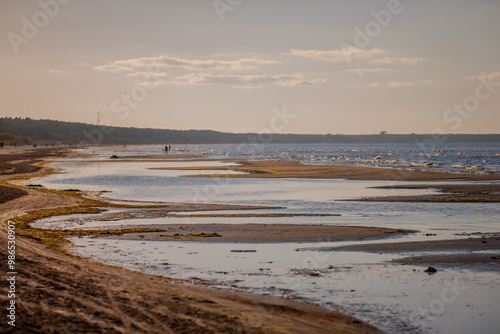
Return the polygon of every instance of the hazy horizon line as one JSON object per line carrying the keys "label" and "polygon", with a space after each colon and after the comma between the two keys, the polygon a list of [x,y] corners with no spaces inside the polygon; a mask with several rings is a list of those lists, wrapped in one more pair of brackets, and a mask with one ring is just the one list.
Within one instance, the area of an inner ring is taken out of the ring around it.
{"label": "hazy horizon line", "polygon": [[378,133],[295,133],[273,132],[245,131],[240,132],[212,129],[197,129],[193,128],[187,129],[163,128],[147,127],[125,126],[116,125],[96,124],[82,122],[48,119],[42,119],[44,118],[37,119],[29,117],[9,117],[5,116],[0,118],[1,119],[16,119],[38,121],[50,121],[66,123],[83,124],[91,126],[101,127],[124,128],[146,129],[161,130],[184,131],[208,131],[232,134],[262,134],[285,135],[309,135],[313,136],[317,135],[322,136],[362,136],[385,135],[404,135],[408,136],[412,135],[423,136],[437,136],[435,137],[451,135],[500,135],[500,133],[392,133],[382,130]]}

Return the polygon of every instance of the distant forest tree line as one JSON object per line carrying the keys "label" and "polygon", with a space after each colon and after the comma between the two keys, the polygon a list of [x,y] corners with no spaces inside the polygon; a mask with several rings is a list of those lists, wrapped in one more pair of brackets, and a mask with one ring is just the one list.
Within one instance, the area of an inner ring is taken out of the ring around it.
{"label": "distant forest tree line", "polygon": [[178,130],[125,127],[114,127],[81,123],[49,120],[35,120],[28,118],[5,118],[0,118],[0,140],[6,145],[12,144],[23,145],[42,142],[49,144],[55,143],[76,145],[149,144],[221,144],[236,143],[240,144],[301,143],[336,143],[340,144],[357,143],[437,143],[441,142],[456,143],[500,143],[500,134],[452,134],[441,136],[426,134],[389,134],[383,131],[379,134],[368,135],[316,134],[269,134],[247,133],[228,133],[209,130]]}

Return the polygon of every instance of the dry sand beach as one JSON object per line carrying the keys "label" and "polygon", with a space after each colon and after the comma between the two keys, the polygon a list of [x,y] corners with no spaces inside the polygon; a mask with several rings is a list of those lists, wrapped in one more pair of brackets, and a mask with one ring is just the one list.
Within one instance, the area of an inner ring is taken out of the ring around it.
{"label": "dry sand beach", "polygon": [[[68,254],[62,236],[78,235],[71,231],[60,233],[29,228],[18,224],[16,243],[16,329],[19,333],[42,332],[145,333],[189,333],[193,332],[214,333],[225,332],[240,333],[374,333],[378,331],[354,318],[322,309],[313,305],[294,303],[288,301],[219,291],[182,284],[176,280],[148,275],[120,268],[98,264]],[[193,224],[187,229],[181,226],[172,226],[170,231],[155,231],[144,226],[136,226],[144,230],[114,234],[111,238],[132,239],[136,238],[189,240],[195,237],[198,241],[221,242],[271,242],[314,241],[327,236],[332,240],[340,241],[382,238],[388,235],[403,234],[413,231],[384,228],[308,225],[297,226],[250,224],[239,225]],[[500,179],[494,175],[449,174],[434,172],[406,172],[385,169],[332,166],[311,166],[290,162],[274,161],[270,162],[240,161],[240,165],[229,169],[247,172],[250,177],[286,177],[421,180],[438,180],[461,179],[480,181]],[[88,202],[78,194],[8,186],[4,184],[0,188],[0,218],[3,223],[0,232],[3,246],[7,240],[6,221],[42,209],[45,218],[48,208],[69,212],[67,208],[86,209],[107,206],[101,202]],[[2,180],[16,176],[25,177],[47,172],[47,167],[38,167],[44,160],[74,155],[68,150],[18,148],[1,151],[0,160]],[[470,240],[429,244],[390,243],[364,246],[376,251],[436,248],[466,250],[486,245],[492,249],[498,249],[498,238],[474,238]],[[253,208],[242,206],[228,206],[179,203],[176,207],[162,206],[163,211],[221,211],[214,216],[225,216],[224,210]],[[463,191],[472,191],[467,200],[482,201],[484,193],[498,201],[496,190],[485,184],[485,188],[460,189],[447,192],[448,198],[463,199]],[[484,261],[484,257],[456,256],[448,261],[474,263]],[[444,258],[406,258],[406,263],[436,263]],[[7,302],[7,288],[3,285],[0,297],[3,305]],[[130,157],[127,159],[164,159],[164,157]],[[7,272],[6,262],[2,260],[2,272]],[[6,248],[2,247],[2,258],[6,258]],[[248,212],[247,217],[259,215]],[[437,197],[428,200],[441,200]]]}
{"label": "dry sand beach", "polygon": [[[35,239],[23,237],[19,232],[16,242],[17,297],[16,328],[8,328],[2,323],[3,329],[21,333],[35,332],[54,333],[74,332],[111,333],[190,333],[194,332],[215,333],[225,332],[242,333],[329,333],[333,331],[341,333],[374,333],[378,331],[353,318],[307,305],[245,295],[228,293],[182,285],[170,280],[94,263],[71,257],[48,248]],[[7,236],[6,220],[36,210],[78,205],[79,199],[41,191],[28,189],[21,192],[16,188],[2,187],[2,203],[0,207],[0,217],[3,223],[0,232],[1,244],[6,246]],[[34,165],[47,156],[62,157],[53,150],[39,149],[35,151],[20,148],[1,155],[2,178],[44,171]],[[3,284],[1,296],[2,306],[7,304],[7,289]],[[2,272],[7,273],[6,261],[2,260]],[[1,247],[2,258],[6,259],[6,247]]]}
{"label": "dry sand beach", "polygon": [[[264,178],[303,178],[334,179],[369,180],[391,180],[414,181],[459,180],[476,181],[483,181],[496,180],[500,179],[499,175],[487,174],[476,174],[448,173],[429,171],[408,170],[381,168],[371,168],[351,166],[333,165],[306,165],[296,161],[265,161],[233,160],[227,159],[227,161],[237,162],[239,165],[224,167],[214,167],[213,169],[238,171],[248,173],[246,174],[218,174],[217,177],[241,177]],[[207,167],[188,167],[186,168],[179,168],[186,170],[207,170]],[[157,169],[180,169],[172,167],[155,168]],[[202,175],[208,177],[215,175]]]}
{"label": "dry sand beach", "polygon": [[4,37],[0,60],[2,93],[0,123],[0,248],[3,283],[0,287],[0,333],[262,333],[496,334],[500,332],[500,42],[500,0],[466,1],[446,0],[272,1],[228,0],[192,1],[138,1],[0,0],[0,29]]}

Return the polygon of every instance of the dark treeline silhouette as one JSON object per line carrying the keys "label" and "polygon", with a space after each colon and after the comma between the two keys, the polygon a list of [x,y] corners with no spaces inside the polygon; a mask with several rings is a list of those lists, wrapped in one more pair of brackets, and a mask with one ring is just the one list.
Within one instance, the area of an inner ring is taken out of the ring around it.
{"label": "dark treeline silhouette", "polygon": [[0,134],[7,136],[11,135],[17,138],[24,137],[23,142],[28,142],[27,136],[34,142],[58,142],[66,144],[87,144],[95,145],[100,144],[104,145],[115,144],[163,144],[167,142],[173,144],[213,144],[236,143],[242,144],[255,143],[259,144],[274,143],[379,143],[437,143],[442,142],[455,143],[500,143],[500,134],[454,134],[446,135],[442,138],[426,134],[389,134],[383,131],[379,134],[367,135],[357,135],[327,134],[323,135],[315,134],[268,134],[246,133],[227,133],[209,130],[173,130],[165,129],[113,127],[101,126],[82,123],[56,121],[52,120],[35,120],[28,118],[0,118]]}
{"label": "dark treeline silhouette", "polygon": [[33,140],[30,138],[26,136],[16,136],[10,133],[5,133],[1,131],[0,132],[0,147],[3,147],[9,145],[23,145],[32,144]]}

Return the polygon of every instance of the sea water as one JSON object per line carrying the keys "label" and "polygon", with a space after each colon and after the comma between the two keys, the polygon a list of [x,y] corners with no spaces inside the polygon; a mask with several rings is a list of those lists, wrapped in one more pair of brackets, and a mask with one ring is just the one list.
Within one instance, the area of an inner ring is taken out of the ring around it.
{"label": "sea water", "polygon": [[[435,143],[425,145],[416,143],[409,143],[405,144],[270,144],[266,145],[252,144],[202,144],[174,145],[169,154],[195,155],[220,159],[235,158],[265,160],[293,160],[308,164],[328,164],[400,168],[418,170],[439,170],[466,173],[500,173],[500,143]],[[161,145],[135,146],[133,151],[115,148],[108,150],[101,148],[97,150],[82,150],[86,152],[94,151],[96,155],[107,157],[111,154],[125,152],[135,155],[163,154]]]}
{"label": "sea water", "polygon": [[[426,268],[416,265],[399,265],[391,261],[415,253],[385,254],[354,252],[324,251],[329,247],[368,242],[360,241],[334,243],[328,240],[318,243],[271,243],[265,244],[124,240],[86,237],[71,239],[76,253],[103,262],[153,274],[185,279],[196,284],[207,284],[213,287],[250,291],[257,293],[298,298],[355,316],[391,333],[468,333],[475,331],[494,334],[500,325],[500,302],[498,269],[490,264],[471,267],[438,267],[438,273],[430,275],[422,271]],[[236,145],[177,145],[172,149],[184,154],[193,154],[220,158],[222,162],[181,161],[177,162],[118,162],[109,160],[110,154],[148,155],[161,152],[154,146],[111,151],[106,148],[86,149],[94,154],[88,158],[63,163],[58,166],[64,172],[39,180],[46,187],[62,189],[71,188],[100,191],[112,191],[107,196],[122,200],[263,205],[281,208],[257,212],[308,213],[335,213],[341,216],[313,217],[261,217],[257,218],[219,217],[168,217],[149,219],[133,219],[110,222],[100,221],[98,215],[83,220],[79,226],[70,225],[63,216],[39,222],[39,227],[62,228],[122,228],[141,225],[162,226],[199,223],[319,224],[386,227],[416,229],[418,233],[400,237],[404,241],[464,238],[463,233],[498,231],[499,207],[497,203],[418,203],[342,201],[360,197],[431,194],[434,190],[404,189],[394,190],[371,188],[386,185],[384,181],[186,177],[191,171],[159,170],[151,167],[188,166],[211,166],[224,164],[224,157],[278,159],[287,149],[289,159],[296,159],[291,155],[298,149],[308,151],[300,161],[311,163],[320,163],[311,157],[313,151],[326,149],[324,145],[269,145],[256,151],[246,151]],[[498,146],[490,145],[487,149],[468,145],[451,145],[440,155],[424,157],[440,165],[432,168],[451,169],[462,172],[498,173]],[[328,154],[323,151],[321,163],[334,163],[332,153],[342,149],[365,159],[358,164],[367,163],[371,155],[382,156],[386,153],[406,152],[400,161],[418,162],[419,155],[413,155],[405,145],[371,145],[342,148],[330,146]],[[457,157],[470,156],[468,161],[453,162],[449,152],[455,152]],[[221,171],[208,170],[195,173],[216,173]],[[232,252],[235,250],[249,250],[253,252]],[[482,163],[480,156],[488,151]],[[347,158],[343,163],[351,164]],[[376,163],[381,159],[371,159]]]}

